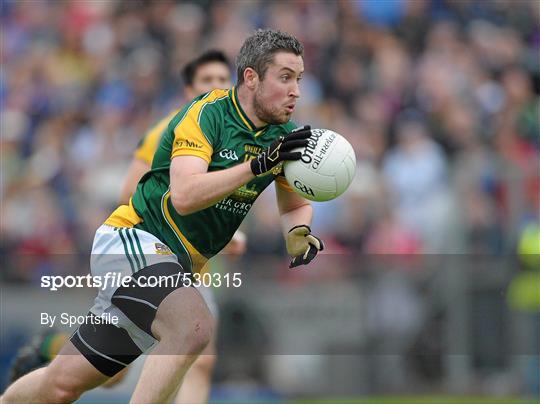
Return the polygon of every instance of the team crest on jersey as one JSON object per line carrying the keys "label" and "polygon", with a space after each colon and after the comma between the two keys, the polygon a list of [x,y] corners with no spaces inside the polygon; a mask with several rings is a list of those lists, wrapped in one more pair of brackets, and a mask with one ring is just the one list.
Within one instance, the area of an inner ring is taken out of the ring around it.
{"label": "team crest on jersey", "polygon": [[244,162],[247,161],[254,159],[263,149],[262,147],[256,145],[252,145],[246,144],[248,145],[244,145],[245,154],[244,157]]}
{"label": "team crest on jersey", "polygon": [[246,185],[244,185],[236,190],[229,198],[237,201],[246,202],[252,203],[258,196],[258,191],[255,190],[255,186],[254,184],[251,188]]}
{"label": "team crest on jersey", "polygon": [[156,254],[161,255],[171,255],[173,254],[170,248],[164,244],[160,243],[155,243]]}

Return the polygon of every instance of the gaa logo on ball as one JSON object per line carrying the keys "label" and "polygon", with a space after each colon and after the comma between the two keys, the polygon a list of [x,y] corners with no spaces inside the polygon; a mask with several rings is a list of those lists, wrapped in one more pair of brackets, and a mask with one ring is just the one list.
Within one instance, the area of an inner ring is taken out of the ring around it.
{"label": "gaa logo on ball", "polygon": [[294,187],[300,191],[305,194],[308,194],[314,197],[315,195],[312,189],[303,184],[298,180],[294,180],[294,184],[293,182]]}
{"label": "gaa logo on ball", "polygon": [[294,150],[302,152],[301,160],[285,162],[284,171],[286,179],[296,192],[307,199],[315,201],[327,201],[335,198],[342,194],[349,186],[355,176],[356,162],[354,150],[348,141],[342,136],[335,132],[325,129],[314,129],[306,147]]}

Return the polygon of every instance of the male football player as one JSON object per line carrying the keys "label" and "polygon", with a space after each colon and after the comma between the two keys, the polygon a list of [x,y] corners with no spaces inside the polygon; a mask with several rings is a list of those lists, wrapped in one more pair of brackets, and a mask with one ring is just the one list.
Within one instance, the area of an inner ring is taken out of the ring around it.
{"label": "male football player", "polygon": [[[231,75],[229,61],[223,52],[216,50],[209,50],[187,64],[182,71],[182,75],[184,83],[184,98],[188,100],[217,88],[226,89],[231,88]],[[45,365],[54,358],[62,346],[69,339],[69,334],[52,330],[48,330],[36,336],[26,345],[19,350],[10,370],[10,380],[14,381],[32,370]],[[153,158],[162,136],[169,122],[180,110],[176,109],[150,128],[140,142],[134,153],[121,193],[120,202],[127,204],[135,191],[138,182],[145,173],[150,170]],[[212,373],[216,359],[215,338],[215,332],[214,337],[186,374],[176,400],[177,404],[205,403],[208,398]],[[222,252],[232,256],[237,256],[243,254],[245,247],[245,236],[239,229]],[[200,285],[199,289],[215,319],[218,311],[211,289]],[[127,368],[108,381],[105,386],[110,387],[122,381],[126,374]],[[214,321],[214,329],[218,322]]]}

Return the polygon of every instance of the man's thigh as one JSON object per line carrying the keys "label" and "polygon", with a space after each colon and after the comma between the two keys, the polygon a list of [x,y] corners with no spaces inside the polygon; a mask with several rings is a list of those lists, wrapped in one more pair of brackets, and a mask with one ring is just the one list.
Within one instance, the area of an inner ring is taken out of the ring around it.
{"label": "man's thigh", "polygon": [[106,376],[111,377],[121,371],[143,353],[143,352],[132,339],[128,332],[124,329],[108,323],[97,323],[98,318],[90,312],[88,316],[89,321],[80,325],[70,338],[73,347],[96,369]]}

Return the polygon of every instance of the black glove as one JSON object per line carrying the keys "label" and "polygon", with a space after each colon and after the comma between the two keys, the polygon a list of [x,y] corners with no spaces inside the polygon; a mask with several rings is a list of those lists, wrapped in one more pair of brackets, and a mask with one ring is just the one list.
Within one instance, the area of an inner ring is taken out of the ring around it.
{"label": "black glove", "polygon": [[300,225],[292,228],[289,231],[286,238],[286,245],[288,253],[293,257],[289,266],[291,268],[301,265],[306,265],[316,256],[318,252],[324,250],[324,245],[321,239],[311,234],[311,230],[309,226],[305,225]]}
{"label": "black glove", "polygon": [[311,136],[311,127],[308,125],[296,129],[286,136],[281,136],[272,143],[266,150],[262,152],[255,158],[250,163],[251,170],[255,176],[259,176],[272,170],[282,162],[285,161],[299,160],[301,157],[301,152],[291,152],[292,149],[307,146],[309,137]]}

